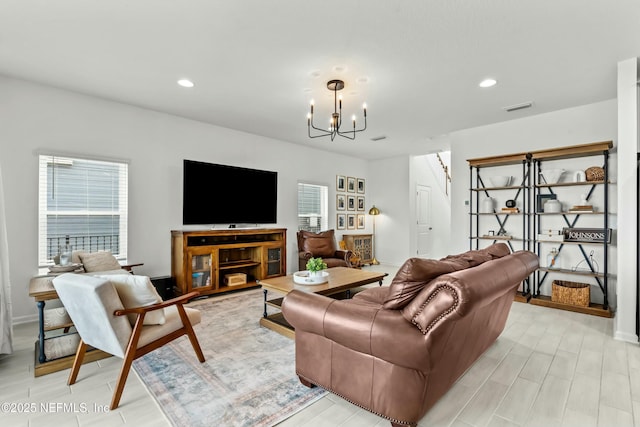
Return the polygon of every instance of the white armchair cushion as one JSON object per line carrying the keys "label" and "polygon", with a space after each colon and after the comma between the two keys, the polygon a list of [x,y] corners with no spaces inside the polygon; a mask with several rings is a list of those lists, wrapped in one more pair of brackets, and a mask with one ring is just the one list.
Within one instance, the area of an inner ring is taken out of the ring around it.
{"label": "white armchair cushion", "polygon": [[[96,277],[102,277],[112,282],[125,308],[143,307],[162,302],[162,299],[148,277],[128,274],[110,274],[108,275],[96,275]],[[146,313],[143,323],[145,325],[161,325],[165,323],[165,319],[164,308]],[[137,314],[129,314],[128,317],[133,326],[137,318]]]}
{"label": "white armchair cushion", "polygon": [[[145,326],[142,330],[138,343],[137,348],[139,348],[183,327],[183,324],[176,306],[173,305],[166,308],[165,311],[166,322],[162,325],[150,326]],[[201,312],[195,308],[184,307],[186,313],[192,326],[201,322]]]}
{"label": "white armchair cushion", "polygon": [[70,273],[66,273],[54,278],[52,282],[60,299],[64,305],[79,334],[85,343],[89,345],[119,357],[123,358],[132,332],[130,322],[122,316],[115,316],[113,313],[124,308],[115,287],[108,279]]}

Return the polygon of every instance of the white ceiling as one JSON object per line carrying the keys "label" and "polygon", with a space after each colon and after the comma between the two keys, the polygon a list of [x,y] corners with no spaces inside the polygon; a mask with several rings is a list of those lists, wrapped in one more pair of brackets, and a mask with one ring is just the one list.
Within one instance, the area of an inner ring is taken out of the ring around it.
{"label": "white ceiling", "polygon": [[[617,61],[640,56],[640,0],[331,0],[317,1],[289,0],[0,0],[0,74],[50,85],[286,141],[370,159],[438,150],[440,137],[458,130],[615,98]],[[345,81],[343,112],[360,116],[362,101],[368,102],[368,129],[354,141],[307,138],[306,119],[309,100],[315,99],[317,120],[327,124],[333,101],[325,83],[335,77]],[[508,113],[501,107],[532,101],[534,108]],[[488,76],[498,79],[497,87],[480,89],[477,83]],[[179,87],[175,81],[187,77],[197,84],[192,90]],[[370,141],[379,135],[388,137],[380,142]]]}

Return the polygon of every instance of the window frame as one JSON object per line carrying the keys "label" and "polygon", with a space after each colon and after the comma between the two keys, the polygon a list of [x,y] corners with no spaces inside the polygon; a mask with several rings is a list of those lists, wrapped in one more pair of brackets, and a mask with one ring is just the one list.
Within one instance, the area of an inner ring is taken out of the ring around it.
{"label": "window frame", "polygon": [[[329,229],[329,203],[328,198],[329,190],[329,186],[325,184],[320,184],[312,182],[300,181],[297,184],[297,227],[298,231],[303,230],[316,232]],[[320,208],[320,213],[315,217],[320,219],[317,227],[302,227],[301,218],[305,216],[312,216],[308,214],[301,213],[300,186],[316,187],[320,189],[320,198],[319,202]]]}
{"label": "window frame", "polygon": [[[41,268],[53,265],[53,259],[48,257],[48,227],[48,215],[55,213],[59,215],[92,216],[105,216],[114,215],[118,216],[118,253],[113,255],[120,260],[126,260],[128,251],[128,220],[129,210],[128,205],[129,183],[129,160],[64,153],[38,152],[38,204],[38,267]],[[83,210],[51,210],[48,205],[49,187],[49,170],[50,164],[72,165],[74,161],[95,163],[97,165],[103,164],[117,168],[118,179],[117,183],[118,201],[117,210],[108,209],[96,210],[87,209]]]}

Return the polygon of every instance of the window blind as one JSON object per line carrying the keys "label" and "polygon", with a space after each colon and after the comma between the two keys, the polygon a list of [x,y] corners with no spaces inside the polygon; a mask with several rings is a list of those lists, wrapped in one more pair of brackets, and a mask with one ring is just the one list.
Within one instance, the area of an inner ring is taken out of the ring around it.
{"label": "window blind", "polygon": [[298,183],[298,230],[303,230],[317,232],[328,229],[328,217],[327,213],[328,201],[328,187],[326,186],[302,183]]}
{"label": "window blind", "polygon": [[50,265],[68,236],[73,249],[90,252],[105,250],[110,251],[119,259],[125,259],[127,255],[128,191],[128,164],[123,162],[98,160],[48,155],[39,155],[39,267]]}

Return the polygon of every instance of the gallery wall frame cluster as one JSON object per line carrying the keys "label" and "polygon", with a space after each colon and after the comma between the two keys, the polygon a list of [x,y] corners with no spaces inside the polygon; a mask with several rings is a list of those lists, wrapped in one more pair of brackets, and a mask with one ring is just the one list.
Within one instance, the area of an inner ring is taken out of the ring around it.
{"label": "gallery wall frame cluster", "polygon": [[340,175],[336,175],[336,210],[337,212],[336,225],[337,230],[352,229],[365,229],[365,179]]}

